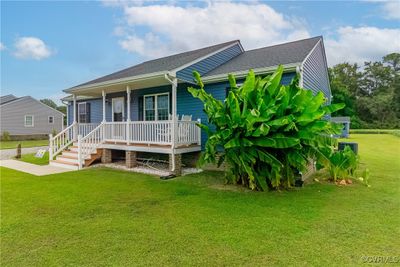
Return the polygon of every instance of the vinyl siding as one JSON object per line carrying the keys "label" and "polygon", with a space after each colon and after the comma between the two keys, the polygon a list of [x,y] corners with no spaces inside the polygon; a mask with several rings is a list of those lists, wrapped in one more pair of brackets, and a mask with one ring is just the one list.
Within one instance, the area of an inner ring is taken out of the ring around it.
{"label": "vinyl siding", "polygon": [[219,66],[223,64],[242,53],[241,47],[237,44],[202,60],[182,70],[178,71],[176,75],[178,79],[183,80],[189,82],[194,82],[193,75],[193,71],[197,70],[196,71],[203,75]]}
{"label": "vinyl siding", "polygon": [[324,59],[325,55],[324,55],[322,42],[319,42],[308,58],[306,60],[303,65],[303,86],[304,88],[312,90],[315,95],[318,91],[322,91],[330,104],[331,98],[331,92],[329,86],[328,70]]}
{"label": "vinyl siding", "polygon": [[[0,106],[1,132],[7,131],[12,135],[49,134],[54,130],[58,132],[62,130],[63,126],[63,118],[62,114],[30,97],[26,97]],[[25,127],[25,115],[34,115],[34,123],[33,127]],[[48,123],[48,117],[53,115],[54,119],[52,124]]]}

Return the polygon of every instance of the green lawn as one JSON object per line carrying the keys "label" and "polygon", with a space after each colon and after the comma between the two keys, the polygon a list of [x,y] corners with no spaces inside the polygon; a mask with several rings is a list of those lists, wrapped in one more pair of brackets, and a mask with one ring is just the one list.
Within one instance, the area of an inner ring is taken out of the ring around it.
{"label": "green lawn", "polygon": [[27,154],[22,155],[20,160],[26,162],[39,165],[47,165],[49,162],[49,156],[48,152],[46,152],[43,157],[44,158],[39,158],[35,157],[35,154],[37,153]]}
{"label": "green lawn", "polygon": [[390,135],[363,135],[352,135],[351,139],[358,142],[363,164],[371,170],[370,188],[360,184],[342,187],[325,183],[315,183],[298,190],[260,193],[243,190],[238,187],[223,185],[222,176],[219,172],[206,172],[163,182],[156,177],[108,169],[92,169],[41,177],[37,177],[3,168],[1,175],[1,219],[1,266],[58,266],[62,265],[121,266],[133,265],[168,266],[208,265],[215,266],[255,266],[268,265],[291,266],[349,266],[361,264],[363,256],[399,256],[400,248],[400,138]]}
{"label": "green lawn", "polygon": [[3,149],[9,149],[16,148],[19,143],[21,143],[21,147],[24,148],[40,146],[48,146],[49,144],[49,140],[45,139],[47,140],[33,140],[15,141],[0,141],[0,150]]}

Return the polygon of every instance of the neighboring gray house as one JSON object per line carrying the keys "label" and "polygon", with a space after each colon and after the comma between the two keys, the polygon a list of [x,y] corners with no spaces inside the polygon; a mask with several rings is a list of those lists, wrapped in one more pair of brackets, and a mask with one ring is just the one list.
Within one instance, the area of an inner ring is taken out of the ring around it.
{"label": "neighboring gray house", "polygon": [[20,97],[16,97],[13,95],[8,95],[0,97],[0,133],[7,132],[13,137],[31,137],[50,134],[54,131],[59,132],[63,129],[63,113],[52,108],[29,96]]}

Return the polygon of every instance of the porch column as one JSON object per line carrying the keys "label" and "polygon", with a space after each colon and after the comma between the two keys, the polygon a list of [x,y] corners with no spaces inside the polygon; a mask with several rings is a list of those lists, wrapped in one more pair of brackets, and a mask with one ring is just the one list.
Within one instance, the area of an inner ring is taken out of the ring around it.
{"label": "porch column", "polygon": [[127,108],[126,125],[126,137],[127,143],[129,146],[130,134],[130,127],[129,127],[131,119],[130,116],[130,100],[131,90],[129,86],[126,87],[127,95]]}
{"label": "porch column", "polygon": [[172,81],[172,121],[173,125],[172,130],[172,137],[171,135],[172,141],[172,147],[174,150],[177,139],[177,97],[177,80],[175,77]]}
{"label": "porch column", "polygon": [[74,141],[77,140],[77,133],[78,135],[77,130],[77,104],[76,102],[77,98],[75,94],[73,96],[73,125],[74,123],[73,130],[73,137]]}
{"label": "porch column", "polygon": [[105,90],[102,90],[102,102],[103,108],[102,110],[103,120],[101,121],[106,122],[106,94]]}

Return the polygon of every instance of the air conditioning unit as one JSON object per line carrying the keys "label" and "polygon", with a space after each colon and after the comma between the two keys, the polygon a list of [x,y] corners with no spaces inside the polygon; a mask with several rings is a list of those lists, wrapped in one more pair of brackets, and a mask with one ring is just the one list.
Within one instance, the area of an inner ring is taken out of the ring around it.
{"label": "air conditioning unit", "polygon": [[358,143],[350,142],[339,142],[338,145],[338,150],[344,150],[345,147],[348,146],[352,149],[355,154],[358,154]]}

